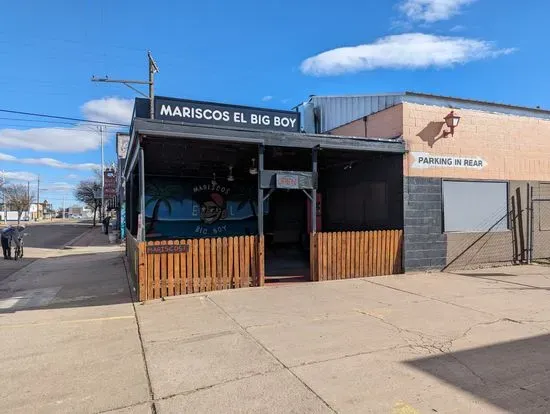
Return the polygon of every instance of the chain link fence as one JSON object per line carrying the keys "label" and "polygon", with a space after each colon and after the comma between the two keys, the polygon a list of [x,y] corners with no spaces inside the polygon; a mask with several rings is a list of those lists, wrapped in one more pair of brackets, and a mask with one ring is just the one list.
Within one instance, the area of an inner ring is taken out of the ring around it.
{"label": "chain link fence", "polygon": [[[545,261],[550,263],[550,184],[540,184],[532,185],[526,183],[509,186],[508,206],[495,211],[475,227],[471,232],[463,233],[447,233],[447,265],[441,270],[448,271],[466,270],[475,268],[516,264],[527,264],[533,261]],[[472,200],[472,208],[475,208],[475,200]]]}
{"label": "chain link fence", "polygon": [[540,183],[531,187],[530,194],[530,216],[528,242],[528,262],[550,263],[550,183]]}

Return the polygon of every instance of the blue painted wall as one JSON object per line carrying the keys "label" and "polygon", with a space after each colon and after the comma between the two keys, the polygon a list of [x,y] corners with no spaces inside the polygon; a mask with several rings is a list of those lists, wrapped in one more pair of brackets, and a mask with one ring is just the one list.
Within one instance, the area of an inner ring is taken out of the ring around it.
{"label": "blue painted wall", "polygon": [[[257,234],[257,187],[248,183],[228,182],[220,179],[213,184],[212,180],[204,179],[147,178],[145,196],[146,209],[145,210],[147,239],[219,237]],[[267,215],[267,203],[264,208]]]}

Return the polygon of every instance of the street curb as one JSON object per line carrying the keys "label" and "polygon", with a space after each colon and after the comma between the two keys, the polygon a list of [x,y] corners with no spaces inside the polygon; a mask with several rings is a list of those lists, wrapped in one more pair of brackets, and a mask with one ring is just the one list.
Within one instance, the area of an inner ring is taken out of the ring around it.
{"label": "street curb", "polygon": [[74,244],[86,235],[96,229],[96,227],[92,227],[78,236],[77,236],[65,244],[62,249],[67,249],[74,245]]}

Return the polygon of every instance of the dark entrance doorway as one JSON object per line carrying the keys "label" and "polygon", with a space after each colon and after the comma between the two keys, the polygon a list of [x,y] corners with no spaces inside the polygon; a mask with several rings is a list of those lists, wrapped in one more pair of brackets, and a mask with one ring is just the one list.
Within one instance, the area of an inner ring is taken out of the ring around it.
{"label": "dark entrance doorway", "polygon": [[308,279],[309,273],[309,240],[307,220],[307,197],[301,190],[275,190],[269,198],[269,213],[265,216],[266,264],[266,282],[281,281],[295,281]]}
{"label": "dark entrance doorway", "polygon": [[265,152],[265,165],[260,182],[268,207],[268,211],[264,218],[265,252],[265,282],[289,282],[310,280],[310,253],[309,243],[311,228],[308,211],[311,207],[310,199],[316,191],[316,175],[317,149],[274,147],[266,147]]}

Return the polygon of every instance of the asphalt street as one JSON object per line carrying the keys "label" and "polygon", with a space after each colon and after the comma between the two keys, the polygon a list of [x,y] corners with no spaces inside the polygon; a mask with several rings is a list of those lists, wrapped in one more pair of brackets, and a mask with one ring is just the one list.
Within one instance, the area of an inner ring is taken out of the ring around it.
{"label": "asphalt street", "polygon": [[31,263],[36,259],[31,253],[33,249],[61,249],[68,243],[88,230],[90,227],[90,223],[45,223],[43,224],[31,224],[26,226],[25,232],[28,235],[24,237],[24,245],[26,249],[24,260],[12,261],[7,261],[0,257],[0,282],[18,270]]}
{"label": "asphalt street", "polygon": [[24,239],[24,243],[25,247],[56,249],[62,248],[69,242],[89,229],[89,223],[73,223],[69,224],[55,223],[51,224],[34,224],[27,226],[25,232],[29,234]]}

